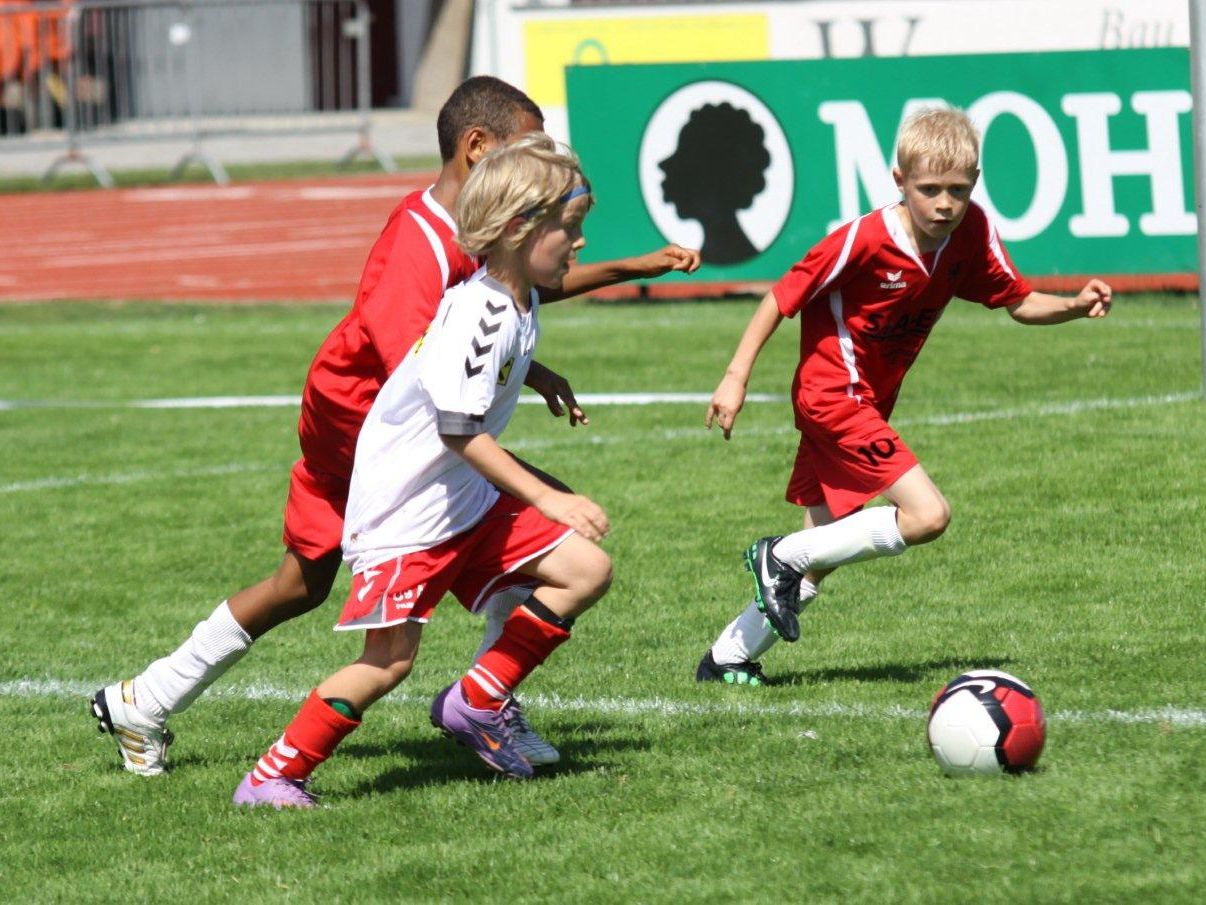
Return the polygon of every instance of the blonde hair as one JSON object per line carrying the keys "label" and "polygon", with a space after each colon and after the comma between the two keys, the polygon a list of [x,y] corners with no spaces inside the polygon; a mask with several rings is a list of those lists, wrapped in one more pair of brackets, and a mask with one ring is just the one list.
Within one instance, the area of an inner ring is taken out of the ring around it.
{"label": "blonde hair", "polygon": [[[456,203],[455,219],[458,225],[458,242],[468,254],[485,255],[500,245],[513,249],[519,247],[535,227],[561,204],[576,185],[587,186],[577,155],[568,146],[560,145],[544,133],[530,133],[509,144],[493,150],[473,167]],[[506,235],[506,227],[514,217],[523,217],[523,222],[515,232]]]}
{"label": "blonde hair", "polygon": [[979,164],[979,135],[964,111],[951,108],[927,108],[912,114],[902,125],[897,144],[897,159],[900,170],[906,176],[916,173],[924,165],[936,173],[951,170],[975,171]]}

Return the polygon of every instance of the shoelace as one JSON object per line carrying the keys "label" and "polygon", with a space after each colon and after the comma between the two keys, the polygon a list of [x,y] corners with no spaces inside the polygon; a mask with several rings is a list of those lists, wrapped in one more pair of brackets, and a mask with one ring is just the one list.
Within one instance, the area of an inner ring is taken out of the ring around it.
{"label": "shoelace", "polygon": [[319,796],[313,792],[309,791],[308,787],[311,781],[309,778],[302,780],[294,780],[283,777],[279,777],[280,781],[286,784],[290,790],[285,795],[298,804],[309,804],[314,802]]}
{"label": "shoelace", "polygon": [[511,697],[501,710],[503,723],[512,740],[516,734],[530,733],[531,729],[521,708],[515,698]]}
{"label": "shoelace", "polygon": [[526,716],[516,701],[513,698],[511,704],[507,707],[508,713],[507,721],[513,733],[529,734],[531,731],[531,727],[526,718]]}

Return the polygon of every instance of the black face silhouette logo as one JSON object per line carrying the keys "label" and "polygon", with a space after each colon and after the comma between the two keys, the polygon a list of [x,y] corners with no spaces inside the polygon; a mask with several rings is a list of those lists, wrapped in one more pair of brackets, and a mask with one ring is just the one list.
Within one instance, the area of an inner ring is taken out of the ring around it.
{"label": "black face silhouette logo", "polygon": [[757,255],[758,251],[740,226],[736,213],[749,207],[766,186],[764,175],[770,164],[770,155],[765,145],[763,127],[754,122],[747,111],[724,101],[719,104],[707,104],[692,112],[679,134],[675,153],[658,164],[665,176],[662,185],[664,200],[674,205],[679,218],[698,220],[704,233],[701,255],[705,262],[723,265],[740,263]]}

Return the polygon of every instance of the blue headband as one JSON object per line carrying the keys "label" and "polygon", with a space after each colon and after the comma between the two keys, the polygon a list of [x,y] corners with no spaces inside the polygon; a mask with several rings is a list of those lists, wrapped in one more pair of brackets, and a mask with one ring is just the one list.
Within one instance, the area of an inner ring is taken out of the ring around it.
{"label": "blue headband", "polygon": [[[576,186],[566,193],[557,199],[557,204],[562,205],[566,204],[575,199],[582,196],[591,194],[591,188],[588,182]],[[522,212],[520,216],[525,219],[531,219],[539,215],[547,209],[546,207],[538,206]]]}

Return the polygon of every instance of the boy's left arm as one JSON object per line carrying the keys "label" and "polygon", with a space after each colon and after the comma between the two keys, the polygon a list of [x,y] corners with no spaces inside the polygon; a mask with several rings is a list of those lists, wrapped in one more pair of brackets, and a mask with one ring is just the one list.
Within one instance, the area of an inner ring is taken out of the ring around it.
{"label": "boy's left arm", "polygon": [[540,288],[541,302],[546,303],[586,293],[600,288],[635,279],[652,279],[673,271],[692,273],[702,264],[699,251],[672,244],[644,255],[588,264],[574,264],[565,276],[562,287],[557,290]]}
{"label": "boy's left arm", "polygon": [[523,384],[533,390],[543,397],[551,413],[556,417],[562,417],[568,407],[570,427],[575,427],[579,422],[587,426],[590,421],[578,404],[569,381],[561,375],[532,359]]}
{"label": "boy's left arm", "polygon": [[[654,278],[672,271],[692,273],[699,268],[701,261],[699,252],[672,244],[645,255],[591,264],[575,264],[566,275],[560,290],[540,289],[541,302],[545,304],[632,279]],[[524,384],[541,395],[554,416],[560,417],[568,407],[571,427],[579,423],[590,424],[589,419],[578,405],[571,386],[565,378],[533,360]]]}
{"label": "boy's left arm", "polygon": [[1032,292],[1020,302],[1008,306],[1008,311],[1015,321],[1029,325],[1053,325],[1084,317],[1095,318],[1108,316],[1112,302],[1112,288],[1101,279],[1091,279],[1077,296],[1071,298],[1036,292]]}

